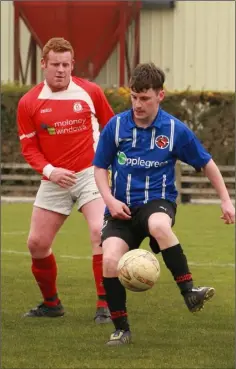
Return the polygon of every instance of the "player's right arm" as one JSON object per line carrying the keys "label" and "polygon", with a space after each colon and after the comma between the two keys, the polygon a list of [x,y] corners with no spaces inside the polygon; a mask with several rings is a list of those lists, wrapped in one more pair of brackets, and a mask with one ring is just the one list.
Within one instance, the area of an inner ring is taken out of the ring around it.
{"label": "player's right arm", "polygon": [[129,220],[131,218],[131,214],[130,210],[126,204],[118,200],[112,195],[111,190],[109,185],[108,168],[112,164],[118,149],[115,142],[115,135],[114,128],[117,117],[113,117],[110,121],[105,127],[102,132],[100,136],[95,156],[93,163],[95,168],[94,169],[95,180],[100,193],[104,200],[104,201],[108,208],[112,217],[125,220]]}
{"label": "player's right arm", "polygon": [[76,178],[75,174],[68,170],[61,168],[56,168],[50,164],[41,151],[40,148],[35,125],[27,107],[27,100],[23,97],[19,102],[17,112],[17,121],[19,137],[21,145],[21,151],[27,163],[34,169],[41,174],[42,174],[53,182],[59,185],[64,188],[67,188],[75,184]]}
{"label": "player's right arm", "polygon": [[109,185],[108,172],[108,170],[106,169],[95,166],[94,169],[95,180],[100,193],[103,198],[104,201],[107,206],[112,217],[115,218],[119,219],[128,220],[131,218],[131,214],[130,210],[126,204],[116,199],[111,193]]}

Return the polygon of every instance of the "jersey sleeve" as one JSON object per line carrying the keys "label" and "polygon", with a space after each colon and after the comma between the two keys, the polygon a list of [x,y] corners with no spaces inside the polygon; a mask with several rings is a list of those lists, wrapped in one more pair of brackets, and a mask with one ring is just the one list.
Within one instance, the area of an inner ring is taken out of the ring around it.
{"label": "jersey sleeve", "polygon": [[95,113],[99,123],[103,128],[114,115],[114,113],[110,105],[109,104],[105,95],[101,88],[97,85],[95,85],[96,87],[93,94],[93,101],[95,108]]}
{"label": "jersey sleeve", "polygon": [[196,171],[200,171],[210,160],[212,157],[203,146],[199,140],[193,132],[186,126],[178,141],[175,146],[175,150],[177,158],[182,161],[194,167]]}
{"label": "jersey sleeve", "polygon": [[17,110],[17,120],[18,132],[21,145],[21,151],[27,163],[34,169],[38,172],[42,174],[43,169],[46,165],[50,164],[46,159],[40,150],[39,144],[35,127],[32,118],[31,118],[26,105],[26,101],[23,97],[19,102]]}
{"label": "jersey sleeve", "polygon": [[93,166],[94,165],[101,168],[108,169],[113,162],[115,157],[118,150],[115,140],[115,125],[116,119],[112,118],[105,127],[101,133],[93,162]]}

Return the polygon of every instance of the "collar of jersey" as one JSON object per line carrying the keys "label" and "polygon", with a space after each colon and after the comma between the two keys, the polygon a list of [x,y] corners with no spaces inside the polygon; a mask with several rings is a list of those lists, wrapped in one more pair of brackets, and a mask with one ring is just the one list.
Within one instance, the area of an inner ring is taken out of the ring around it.
{"label": "collar of jersey", "polygon": [[[72,79],[72,75],[70,78],[70,82],[66,90],[63,91],[67,91],[71,89],[72,84],[73,80]],[[47,81],[46,80],[46,79],[43,80],[44,84],[49,91],[51,91],[51,93],[53,93],[48,85]],[[62,91],[57,91],[60,92]]]}
{"label": "collar of jersey", "polygon": [[[161,127],[162,113],[162,109],[160,108],[159,107],[158,112],[154,120],[151,125],[146,128],[144,129],[147,129],[152,128],[154,127],[159,128]],[[133,119],[133,111],[131,108],[130,113],[130,117],[129,121],[132,126],[137,128],[139,129],[143,129],[145,128],[140,127],[136,125]]]}

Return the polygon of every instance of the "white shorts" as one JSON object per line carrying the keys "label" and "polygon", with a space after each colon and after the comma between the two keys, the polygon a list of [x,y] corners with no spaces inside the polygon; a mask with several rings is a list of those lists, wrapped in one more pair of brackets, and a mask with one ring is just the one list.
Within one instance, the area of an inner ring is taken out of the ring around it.
{"label": "white shorts", "polygon": [[42,180],[38,191],[36,197],[34,204],[37,207],[45,209],[66,215],[70,214],[75,203],[77,202],[78,210],[80,210],[82,206],[97,198],[101,198],[101,196],[96,185],[94,177],[94,167],[90,167],[80,172],[76,173],[77,179],[77,183],[68,189],[65,189],[54,183],[48,180]]}

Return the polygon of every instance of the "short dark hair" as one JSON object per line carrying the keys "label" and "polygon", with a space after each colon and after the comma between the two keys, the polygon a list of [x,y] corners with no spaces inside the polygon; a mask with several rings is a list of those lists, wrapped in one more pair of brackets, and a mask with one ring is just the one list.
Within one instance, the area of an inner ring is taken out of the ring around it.
{"label": "short dark hair", "polygon": [[130,89],[138,93],[151,88],[155,90],[157,90],[162,89],[165,81],[165,75],[163,71],[154,64],[155,63],[149,62],[151,63],[146,63],[138,64],[133,71],[130,78],[129,85]]}

